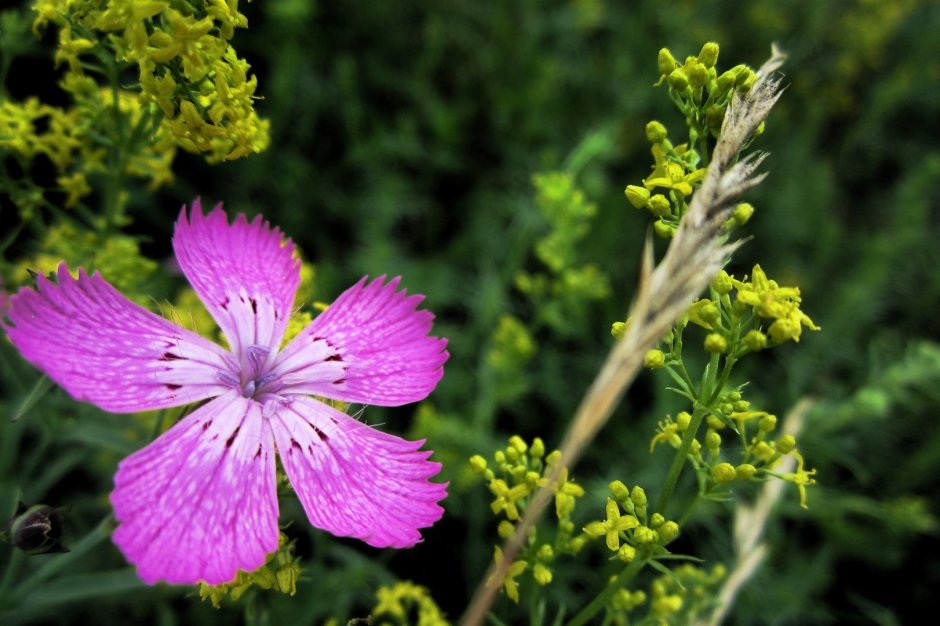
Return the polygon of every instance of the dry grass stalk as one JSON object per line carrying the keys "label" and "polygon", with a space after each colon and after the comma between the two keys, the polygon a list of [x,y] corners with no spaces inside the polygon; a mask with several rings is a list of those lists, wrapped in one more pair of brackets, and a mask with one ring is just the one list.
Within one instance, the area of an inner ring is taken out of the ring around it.
{"label": "dry grass stalk", "polygon": [[740,153],[781,95],[780,80],[772,75],[786,57],[774,47],[770,58],[758,71],[758,79],[746,94],[736,94],[727,111],[710,164],[701,186],[696,192],[662,261],[654,267],[651,241],[646,242],[636,298],[627,332],[616,344],[581,402],[561,446],[562,462],[557,465],[546,486],[536,492],[514,534],[503,546],[503,560],[498,569],[494,564],[483,578],[461,622],[465,626],[480,626],[495,598],[506,571],[533,526],[553,496],[553,488],[565,467],[571,469],[606,422],[640,369],[645,353],[659,341],[686,310],[694,298],[702,292],[740,242],[726,243],[722,229],[740,196],[763,180],[764,174],[754,174],[765,155],[754,155],[738,160]]}

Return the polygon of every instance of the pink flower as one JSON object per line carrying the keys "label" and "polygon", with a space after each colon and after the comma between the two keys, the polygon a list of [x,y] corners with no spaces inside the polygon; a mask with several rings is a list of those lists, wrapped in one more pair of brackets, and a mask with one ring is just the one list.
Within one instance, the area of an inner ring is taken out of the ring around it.
{"label": "pink flower", "polygon": [[171,407],[208,400],[153,442],[120,462],[110,498],[119,524],[112,538],[146,582],[219,584],[233,580],[238,570],[254,571],[279,544],[275,451],[312,524],[336,535],[357,538],[375,547],[409,547],[421,540],[419,529],[432,525],[444,512],[437,502],[446,495],[446,485],[428,482],[441,468],[420,445],[377,430],[314,398],[392,406],[423,400],[436,386],[447,358],[446,340],[428,336],[434,315],[416,308],[424,297],[398,291],[398,279],[359,280],[283,349],[281,344],[299,281],[299,261],[293,256],[294,244],[260,217],[250,222],[240,214],[231,225],[220,206],[205,216],[197,199],[187,220],[185,206],[177,222],[173,245],[180,267],[224,333],[231,352],[127,300],[98,274],[73,277],[62,263],[55,283],[40,275],[36,290],[24,289],[12,297],[5,330],[22,355],[77,398],[112,412],[134,412]]}

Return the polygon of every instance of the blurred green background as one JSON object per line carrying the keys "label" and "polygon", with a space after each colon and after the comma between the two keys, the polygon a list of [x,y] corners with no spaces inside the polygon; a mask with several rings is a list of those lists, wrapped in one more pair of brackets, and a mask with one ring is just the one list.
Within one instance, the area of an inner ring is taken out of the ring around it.
{"label": "blurred green background", "polygon": [[[816,399],[800,444],[818,479],[804,512],[792,487],[769,530],[771,557],[744,589],[729,624],[913,624],[940,582],[936,521],[940,431],[935,425],[940,401],[940,277],[940,5],[926,0],[873,1],[617,2],[598,0],[487,2],[324,2],[261,0],[241,7],[250,23],[232,42],[259,76],[259,113],[272,121],[272,146],[259,156],[211,167],[191,154],[178,157],[175,183],[156,192],[132,191],[130,232],[144,237],[144,254],[164,263],[178,208],[195,197],[225,202],[229,212],[262,213],[294,239],[316,268],[315,298],[327,302],[362,275],[399,274],[437,316],[435,333],[449,338],[451,355],[442,384],[422,407],[368,408],[365,418],[394,432],[426,437],[451,484],[445,516],[416,548],[392,554],[311,530],[296,502],[281,502],[306,570],[297,596],[254,598],[273,623],[308,624],[367,615],[377,586],[401,577],[425,585],[452,619],[457,619],[491,559],[496,533],[487,490],[468,475],[466,458],[504,445],[507,435],[539,436],[556,447],[572,413],[611,344],[610,324],[628,311],[649,217],[626,204],[622,189],[647,175],[650,159],[642,128],[652,118],[678,131],[683,123],[662,89],[654,89],[657,50],[668,46],[680,60],[711,40],[721,43],[720,67],[764,61],[774,41],[788,53],[785,92],[756,146],[769,151],[767,180],[747,198],[758,208],[729,272],[745,275],[756,262],[782,283],[801,286],[804,309],[824,330],[743,363],[736,382],[750,380],[749,399],[781,416],[803,396]],[[6,498],[18,486],[28,501],[68,507],[66,542],[73,547],[108,512],[107,495],[117,460],[142,445],[153,422],[101,413],[54,390],[17,423],[0,422],[0,485]],[[142,587],[113,546],[104,539],[6,606],[3,623],[233,623],[242,619],[246,602],[216,610],[181,589]],[[682,408],[664,388],[666,376],[643,374],[574,474],[589,494],[579,508],[585,521],[599,517],[609,480],[657,485],[670,455],[647,452],[657,419]],[[517,273],[548,274],[534,247],[553,227],[536,200],[533,174],[566,169],[596,210],[575,252],[577,265],[594,264],[611,288],[538,301],[516,288]],[[684,546],[711,560],[730,559],[730,506],[702,508]],[[11,97],[55,93],[49,35],[9,70]],[[551,601],[578,607],[596,590],[603,563],[584,559],[557,571]],[[0,414],[12,414],[39,376],[2,342]],[[523,322],[535,340],[531,351],[496,332],[505,313]],[[16,585],[62,556],[32,557],[16,571]],[[160,271],[154,299],[170,298],[182,283]],[[37,243],[24,237],[12,251],[25,256]],[[12,555],[1,546],[0,572]]]}

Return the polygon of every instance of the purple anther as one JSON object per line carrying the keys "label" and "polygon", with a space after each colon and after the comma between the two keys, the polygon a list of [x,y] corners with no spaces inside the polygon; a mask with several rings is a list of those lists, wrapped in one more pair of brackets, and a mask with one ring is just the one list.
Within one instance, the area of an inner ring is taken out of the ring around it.
{"label": "purple anther", "polygon": [[247,354],[249,363],[252,368],[253,374],[257,374],[261,371],[270,352],[270,350],[264,346],[254,345],[250,345],[247,349]]}

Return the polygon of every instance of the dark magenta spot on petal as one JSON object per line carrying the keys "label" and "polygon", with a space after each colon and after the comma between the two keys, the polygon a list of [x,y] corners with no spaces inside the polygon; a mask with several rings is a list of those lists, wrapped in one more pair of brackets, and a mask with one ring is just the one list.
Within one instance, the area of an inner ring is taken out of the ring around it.
{"label": "dark magenta spot on petal", "polygon": [[163,361],[178,360],[184,360],[184,358],[171,352],[165,352],[159,360]]}
{"label": "dark magenta spot on petal", "polygon": [[176,391],[182,387],[182,385],[174,384],[165,384],[166,388],[172,391]]}
{"label": "dark magenta spot on petal", "polygon": [[226,444],[226,448],[231,447],[240,430],[241,425],[239,425],[232,434],[227,440],[225,446]]}
{"label": "dark magenta spot on petal", "polygon": [[325,361],[337,361],[342,362],[343,360],[340,354],[337,353],[330,356],[325,359]]}

